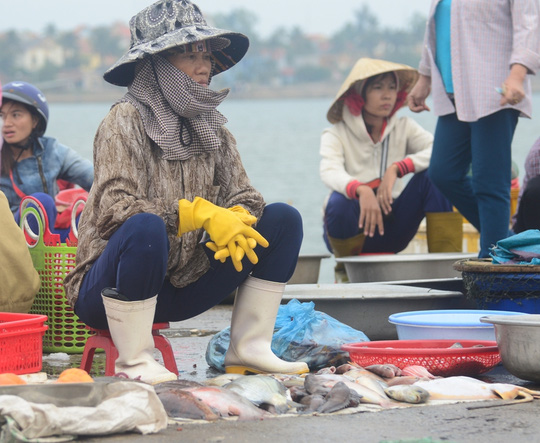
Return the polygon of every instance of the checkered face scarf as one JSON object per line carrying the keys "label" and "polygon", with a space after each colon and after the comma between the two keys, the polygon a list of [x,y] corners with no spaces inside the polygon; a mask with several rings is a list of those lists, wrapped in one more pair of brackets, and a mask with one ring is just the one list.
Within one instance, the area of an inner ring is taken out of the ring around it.
{"label": "checkered face scarf", "polygon": [[133,82],[128,88],[128,92],[119,102],[131,102],[139,111],[147,134],[163,151],[163,157],[167,160],[185,160],[193,156],[216,150],[220,147],[220,140],[217,135],[218,129],[228,121],[216,108],[229,93],[228,89],[216,92],[195,82],[186,74],[175,67],[167,60],[160,56],[152,56],[141,61]]}

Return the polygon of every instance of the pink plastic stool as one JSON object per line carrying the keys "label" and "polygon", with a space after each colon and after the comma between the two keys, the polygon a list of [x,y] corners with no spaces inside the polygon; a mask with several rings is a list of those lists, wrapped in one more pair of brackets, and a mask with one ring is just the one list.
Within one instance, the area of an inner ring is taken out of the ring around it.
{"label": "pink plastic stool", "polygon": [[[95,329],[87,326],[87,328],[96,333],[87,339],[82,356],[80,367],[89,373],[91,369],[95,352],[98,348],[104,350],[106,355],[105,372],[105,376],[113,376],[115,373],[115,362],[118,357],[118,351],[115,346],[111,337],[109,330],[105,330]],[[170,371],[178,375],[178,371],[172,348],[168,339],[164,336],[160,334],[160,330],[169,328],[169,322],[154,323],[152,327],[152,333],[154,340],[155,347],[161,352],[163,358],[164,366]]]}

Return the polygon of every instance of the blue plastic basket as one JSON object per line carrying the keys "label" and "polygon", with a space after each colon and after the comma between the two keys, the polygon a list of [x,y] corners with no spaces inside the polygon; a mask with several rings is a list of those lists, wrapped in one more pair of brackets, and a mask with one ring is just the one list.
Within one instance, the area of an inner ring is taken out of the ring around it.
{"label": "blue plastic basket", "polygon": [[463,283],[467,297],[473,301],[479,309],[506,310],[532,314],[540,314],[540,266],[533,265],[493,264],[490,259],[477,259],[473,260],[463,260],[454,264],[454,269],[462,272]]}
{"label": "blue plastic basket", "polygon": [[487,300],[483,303],[486,309],[511,311],[515,311],[530,314],[540,314],[540,298],[536,297],[531,298],[525,298],[503,299],[488,301]]}

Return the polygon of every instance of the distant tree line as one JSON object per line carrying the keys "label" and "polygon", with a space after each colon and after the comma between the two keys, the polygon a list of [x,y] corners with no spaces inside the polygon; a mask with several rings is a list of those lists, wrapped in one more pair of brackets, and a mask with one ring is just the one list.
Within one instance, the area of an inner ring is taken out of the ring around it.
{"label": "distant tree line", "polygon": [[381,26],[377,17],[365,3],[353,15],[350,21],[335,33],[322,40],[307,34],[299,27],[288,28],[279,26],[267,39],[262,39],[257,32],[257,14],[244,9],[236,9],[227,14],[216,14],[211,19],[213,24],[219,28],[236,30],[250,36],[250,51],[246,54],[243,72],[235,68],[236,76],[247,81],[268,82],[281,75],[282,66],[274,61],[268,54],[284,53],[289,67],[293,68],[294,74],[289,81],[293,83],[318,82],[343,78],[357,59],[361,57],[381,58],[417,67],[420,58],[426,21],[426,17],[418,13],[414,14],[408,24],[403,29],[398,29]]}
{"label": "distant tree line", "polygon": [[[258,16],[248,9],[236,9],[226,14],[217,14],[208,17],[208,21],[219,28],[230,29],[244,33],[250,38],[250,49],[243,62],[215,80],[218,87],[220,81],[237,84],[261,84],[276,85],[334,81],[343,78],[357,59],[361,57],[381,58],[411,65],[416,67],[419,61],[426,19],[422,14],[415,15],[403,29],[395,29],[381,26],[377,18],[365,3],[340,30],[329,36],[308,35],[299,27],[278,27],[268,38],[262,38],[257,31]],[[32,33],[9,30],[0,33],[0,77],[4,82],[15,78],[23,78],[29,81],[42,82],[53,81],[66,73],[80,71],[94,71],[100,75],[125,52],[129,43],[129,36],[125,24],[90,28],[79,28],[61,32],[53,25],[46,25],[41,33]],[[63,47],[62,64],[48,61],[36,70],[27,70],[21,62],[21,55],[26,53],[39,42],[43,45],[45,41]]]}

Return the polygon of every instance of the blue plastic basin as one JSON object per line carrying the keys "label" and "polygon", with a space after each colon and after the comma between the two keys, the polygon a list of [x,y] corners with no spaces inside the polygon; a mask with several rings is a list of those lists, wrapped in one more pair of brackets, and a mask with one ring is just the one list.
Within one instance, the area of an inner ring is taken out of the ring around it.
{"label": "blue plastic basin", "polygon": [[465,340],[487,340],[496,341],[494,326],[479,321],[481,317],[489,315],[519,315],[523,312],[511,311],[489,310],[428,310],[426,311],[414,311],[392,314],[389,318],[389,322],[396,325],[397,335],[400,340],[446,339]]}

